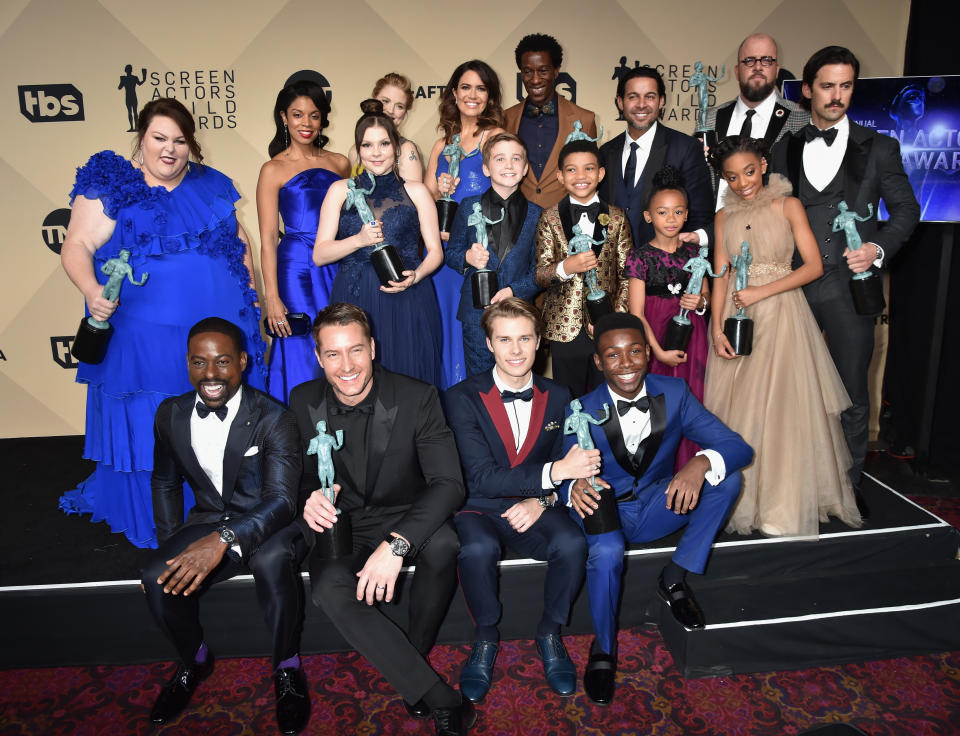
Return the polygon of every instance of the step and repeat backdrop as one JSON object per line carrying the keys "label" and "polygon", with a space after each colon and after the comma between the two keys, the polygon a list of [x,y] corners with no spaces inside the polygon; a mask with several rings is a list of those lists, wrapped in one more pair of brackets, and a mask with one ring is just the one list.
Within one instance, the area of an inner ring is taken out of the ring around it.
{"label": "step and repeat backdrop", "polygon": [[607,140],[624,130],[614,106],[616,79],[626,68],[644,64],[659,66],[667,84],[666,123],[688,133],[693,131],[696,102],[687,85],[695,61],[703,61],[709,76],[727,75],[713,86],[712,103],[733,99],[738,88],[731,74],[740,40],[754,31],[768,32],[780,42],[780,66],[798,76],[810,53],[828,44],[847,45],[860,57],[862,76],[895,76],[901,73],[909,3],[902,0],[808,0],[804,2],[720,3],[704,0],[667,4],[633,0],[490,0],[480,3],[427,0],[415,4],[384,1],[248,0],[149,3],[136,0],[4,0],[0,5],[0,120],[4,134],[0,154],[0,214],[5,240],[0,253],[0,438],[83,433],[85,388],[74,382],[76,365],[68,350],[83,310],[83,301],[60,267],[59,251],[70,216],[68,197],[77,167],[102,148],[131,155],[130,110],[160,96],[176,97],[194,112],[206,162],[231,176],[243,198],[238,207],[240,222],[256,241],[255,186],[273,131],[271,114],[277,91],[292,73],[310,69],[325,79],[333,110],[329,149],[347,153],[359,108],[378,76],[394,70],[413,80],[416,98],[402,132],[426,153],[437,136],[437,99],[453,67],[469,58],[483,58],[500,73],[506,108],[523,96],[512,50],[523,35],[537,31],[556,36],[565,51],[559,91],[596,114]]}

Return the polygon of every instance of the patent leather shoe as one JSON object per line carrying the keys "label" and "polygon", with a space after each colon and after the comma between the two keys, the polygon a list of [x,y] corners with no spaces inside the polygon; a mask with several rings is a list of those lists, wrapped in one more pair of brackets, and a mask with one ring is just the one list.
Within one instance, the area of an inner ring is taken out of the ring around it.
{"label": "patent leather shoe", "polygon": [[283,734],[297,734],[305,727],[309,718],[310,705],[308,687],[302,670],[298,667],[279,669],[274,675],[274,679],[276,698],[276,716],[279,730]]}
{"label": "patent leather shoe", "polygon": [[421,699],[412,705],[405,700],[403,702],[404,707],[410,717],[420,720],[428,718],[431,714],[431,708]]}
{"label": "patent leather shoe", "polygon": [[201,664],[195,662],[188,665],[180,665],[174,675],[165,685],[161,691],[150,713],[150,719],[153,723],[162,724],[174,719],[185,709],[198,685],[212,673],[214,665],[214,659],[213,654],[208,652],[207,661]]}
{"label": "patent leather shoe", "polygon": [[460,706],[452,708],[437,708],[433,710],[433,715],[437,736],[466,736],[470,728],[476,723],[477,713],[473,703],[469,699],[462,697]]}
{"label": "patent leather shoe", "polygon": [[543,664],[546,681],[556,694],[563,696],[569,696],[574,693],[576,685],[576,669],[565,648],[562,638],[556,634],[552,634],[536,638],[537,650]]}
{"label": "patent leather shoe", "polygon": [[695,598],[692,591],[684,580],[667,587],[664,583],[662,571],[658,579],[658,593],[662,600],[668,603],[672,614],[677,621],[687,630],[703,629],[705,625],[704,615]]}
{"label": "patent leather shoe", "polygon": [[469,657],[463,668],[460,677],[460,692],[467,700],[477,703],[481,701],[487,693],[491,685],[493,668],[499,647],[498,642],[492,641],[476,641]]}
{"label": "patent leather shoe", "polygon": [[588,698],[597,705],[606,706],[612,702],[614,693],[616,669],[616,657],[601,651],[592,651],[584,675],[584,689]]}

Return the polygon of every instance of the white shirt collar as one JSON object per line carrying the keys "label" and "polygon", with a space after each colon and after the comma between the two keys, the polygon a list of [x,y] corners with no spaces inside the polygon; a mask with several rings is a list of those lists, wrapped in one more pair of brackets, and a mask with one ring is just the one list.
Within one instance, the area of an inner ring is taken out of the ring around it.
{"label": "white shirt collar", "polygon": [[524,391],[533,387],[533,374],[532,371],[527,382],[520,389],[515,389],[507,385],[506,384],[499,375],[497,367],[495,365],[492,370],[493,378],[495,385],[499,392],[508,391],[506,390],[517,392]]}
{"label": "white shirt collar", "polygon": [[838,137],[841,136],[846,137],[849,131],[849,119],[847,115],[844,115],[837,123],[832,126],[827,127],[820,130],[828,130],[832,128],[836,129],[838,133]]}
{"label": "white shirt collar", "polygon": [[739,94],[737,98],[734,113],[744,117],[746,112],[751,109],[755,110],[757,117],[764,118],[769,118],[772,114],[777,102],[777,94],[775,90],[771,94],[752,109],[748,106]]}
{"label": "white shirt collar", "polygon": [[645,380],[644,383],[636,397],[630,399],[618,394],[606,383],[606,387],[614,403],[614,409],[618,400],[626,401],[630,402],[635,401],[642,397],[647,395],[647,388],[646,390]]}
{"label": "white shirt collar", "polygon": [[581,203],[573,199],[572,195],[567,195],[569,204],[576,204],[582,206],[588,206],[595,202],[599,202],[600,200],[597,192],[595,191],[594,195],[585,203]]}

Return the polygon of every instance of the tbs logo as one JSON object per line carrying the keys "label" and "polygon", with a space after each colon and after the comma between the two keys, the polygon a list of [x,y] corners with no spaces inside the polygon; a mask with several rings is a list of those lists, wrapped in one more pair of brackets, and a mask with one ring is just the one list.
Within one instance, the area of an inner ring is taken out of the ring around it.
{"label": "tbs logo", "polygon": [[18,90],[21,114],[33,123],[43,122],[80,121],[84,120],[83,95],[73,84],[53,84],[51,85],[19,85]]}
{"label": "tbs logo", "polygon": [[64,369],[76,369],[80,363],[72,356],[71,349],[75,336],[69,335],[67,336],[51,336],[50,340],[53,360]]}

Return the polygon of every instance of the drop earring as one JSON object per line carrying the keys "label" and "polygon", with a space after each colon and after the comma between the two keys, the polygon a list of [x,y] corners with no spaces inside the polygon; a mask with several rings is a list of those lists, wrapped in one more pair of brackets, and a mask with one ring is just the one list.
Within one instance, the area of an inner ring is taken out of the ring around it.
{"label": "drop earring", "polygon": [[285,148],[290,146],[290,141],[288,132],[288,128],[286,124],[284,124],[284,134]]}
{"label": "drop earring", "polygon": [[142,148],[138,148],[138,154],[136,159],[139,165],[142,166],[144,162],[143,151],[142,153]]}

